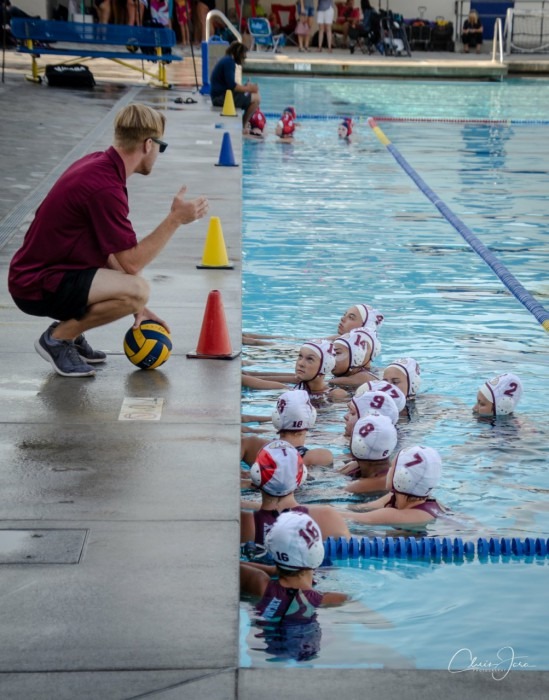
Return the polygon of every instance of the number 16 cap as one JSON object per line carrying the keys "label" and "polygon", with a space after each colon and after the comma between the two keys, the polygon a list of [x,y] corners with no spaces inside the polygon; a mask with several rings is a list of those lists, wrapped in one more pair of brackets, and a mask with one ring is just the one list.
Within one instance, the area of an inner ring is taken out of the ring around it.
{"label": "number 16 cap", "polygon": [[291,569],[318,568],[324,559],[324,547],[320,528],[316,522],[306,513],[286,511],[280,514],[273,526],[266,536],[265,542],[267,549],[272,556],[275,562],[284,568]]}
{"label": "number 16 cap", "polygon": [[402,450],[396,455],[393,479],[393,490],[403,494],[421,497],[427,497],[432,489],[436,487],[440,478],[442,470],[441,456],[434,448],[416,445]]}

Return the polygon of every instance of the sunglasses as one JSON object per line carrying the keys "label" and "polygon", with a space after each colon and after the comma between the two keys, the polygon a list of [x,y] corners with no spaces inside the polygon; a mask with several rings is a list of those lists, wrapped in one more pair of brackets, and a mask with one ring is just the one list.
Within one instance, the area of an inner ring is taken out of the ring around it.
{"label": "sunglasses", "polygon": [[155,137],[150,137],[152,141],[158,144],[159,146],[159,151],[160,153],[164,153],[169,145],[167,143]]}

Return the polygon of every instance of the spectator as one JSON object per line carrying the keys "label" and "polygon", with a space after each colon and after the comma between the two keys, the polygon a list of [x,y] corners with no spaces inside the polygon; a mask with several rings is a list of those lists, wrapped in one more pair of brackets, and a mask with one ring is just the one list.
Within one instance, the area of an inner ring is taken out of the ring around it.
{"label": "spectator", "polygon": [[317,22],[319,26],[318,37],[318,51],[321,52],[323,46],[324,34],[326,34],[328,51],[332,53],[332,27],[334,16],[334,9],[333,0],[318,0],[317,15]]}
{"label": "spectator", "polygon": [[478,14],[476,10],[471,10],[467,18],[464,23],[461,37],[465,53],[469,53],[469,48],[476,48],[476,53],[480,53],[483,37],[483,28]]}
{"label": "spectator", "polygon": [[346,3],[337,3],[338,16],[337,17],[336,22],[333,26],[333,31],[342,34],[343,42],[344,47],[348,48],[349,43],[348,39],[350,29],[356,29],[359,22],[359,9],[354,7],[354,0],[346,0]]}

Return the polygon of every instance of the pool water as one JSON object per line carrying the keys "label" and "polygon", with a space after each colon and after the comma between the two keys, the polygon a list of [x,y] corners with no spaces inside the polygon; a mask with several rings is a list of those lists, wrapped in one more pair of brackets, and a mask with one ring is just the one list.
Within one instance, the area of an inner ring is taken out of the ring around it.
{"label": "pool water", "polygon": [[[439,197],[477,235],[541,304],[549,307],[547,178],[549,157],[549,122],[545,121],[549,82],[536,80],[477,83],[393,81],[282,80],[260,79],[263,111],[276,113],[291,103],[302,117],[293,145],[276,143],[272,118],[265,143],[245,141],[243,157],[244,329],[281,336],[272,347],[246,347],[244,357],[256,369],[291,370],[300,341],[335,334],[341,312],[355,303],[369,303],[382,311],[386,319],[379,333],[383,351],[373,364],[380,369],[399,357],[412,356],[421,364],[422,386],[409,419],[399,421],[399,447],[420,443],[438,448],[443,460],[443,476],[435,497],[455,512],[454,519],[428,525],[429,535],[548,537],[549,529],[547,466],[549,450],[547,334],[533,316],[517,301],[414,184],[365,123],[369,115],[402,119],[430,118],[434,121],[379,121],[385,135]],[[504,370],[516,372],[524,383],[524,394],[515,416],[492,421],[475,419],[471,413],[479,384]],[[546,566],[519,564],[505,569],[501,595],[489,604],[507,609],[509,596],[514,603],[511,619],[502,622],[516,634],[525,598],[535,608],[547,578]],[[437,576],[448,576],[447,605],[460,611],[450,622],[464,631],[477,624],[474,605],[452,574],[453,567],[427,568],[417,580],[427,600],[440,588]],[[343,509],[352,498],[342,490],[346,480],[331,470],[312,469],[313,480],[298,494],[301,502],[335,503]],[[307,445],[330,447],[338,457],[348,448],[342,434],[344,404],[322,409]],[[422,566],[399,562],[392,573],[406,592],[392,597],[381,590],[373,608],[384,613],[396,606],[396,630],[409,623],[407,567]],[[243,413],[270,414],[278,392],[244,392]],[[501,572],[497,563],[490,567],[468,565],[454,570],[467,571],[482,601],[493,594],[483,571]],[[351,144],[338,140],[336,114],[356,117],[356,127]],[[414,634],[428,651],[433,621],[428,614],[414,624]],[[547,623],[539,611],[526,635],[535,647],[537,630]],[[435,647],[416,663],[425,668],[443,668],[434,658]],[[349,524],[354,534],[387,534],[387,530]],[[487,650],[492,643],[489,628],[473,637]],[[443,607],[432,616],[446,629],[446,612]],[[322,610],[322,622],[347,613]],[[323,663],[340,656],[328,644]],[[388,645],[401,658],[403,651],[393,640]],[[502,125],[492,120],[517,120]],[[374,576],[358,573],[367,582]]]}

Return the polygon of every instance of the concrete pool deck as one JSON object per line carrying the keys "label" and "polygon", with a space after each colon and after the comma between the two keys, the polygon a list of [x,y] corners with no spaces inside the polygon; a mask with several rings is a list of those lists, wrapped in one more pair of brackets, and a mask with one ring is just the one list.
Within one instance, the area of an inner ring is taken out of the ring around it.
{"label": "concrete pool deck", "polygon": [[[241,161],[240,119],[221,118],[206,99],[194,94],[197,104],[176,104],[173,99],[191,94],[188,90],[160,91],[135,81],[134,75],[104,62],[92,65],[99,84],[93,92],[62,91],[27,83],[22,79],[29,57],[7,54],[6,82],[0,85],[2,107],[0,223],[3,325],[3,369],[0,375],[1,410],[0,639],[0,700],[127,700],[147,697],[162,700],[267,700],[283,696],[303,700],[376,698],[437,699],[547,698],[548,673],[513,671],[500,683],[484,672],[451,675],[446,671],[339,669],[239,669],[238,613],[240,361],[187,360],[185,353],[196,348],[208,292],[221,290],[233,349],[239,349],[241,296],[241,168],[216,168],[223,132],[229,131],[237,162]],[[114,113],[129,101],[141,101],[166,110],[168,149],[149,178],[135,176],[129,180],[131,218],[140,236],[146,234],[163,218],[178,187],[187,183],[190,197],[205,193],[210,198],[210,216],[219,216],[233,270],[198,270],[209,220],[182,227],[162,254],[146,271],[153,289],[150,307],[171,323],[175,349],[165,368],[152,372],[135,371],[122,354],[121,344],[128,320],[88,333],[91,343],[108,351],[108,361],[95,378],[70,380],[55,375],[32,347],[47,322],[19,313],[6,291],[7,268],[36,208],[61,171],[82,154],[109,146]],[[123,398],[164,400],[159,421],[150,420],[138,401],[121,417]],[[189,86],[194,78],[188,67],[174,67],[173,83]]]}

